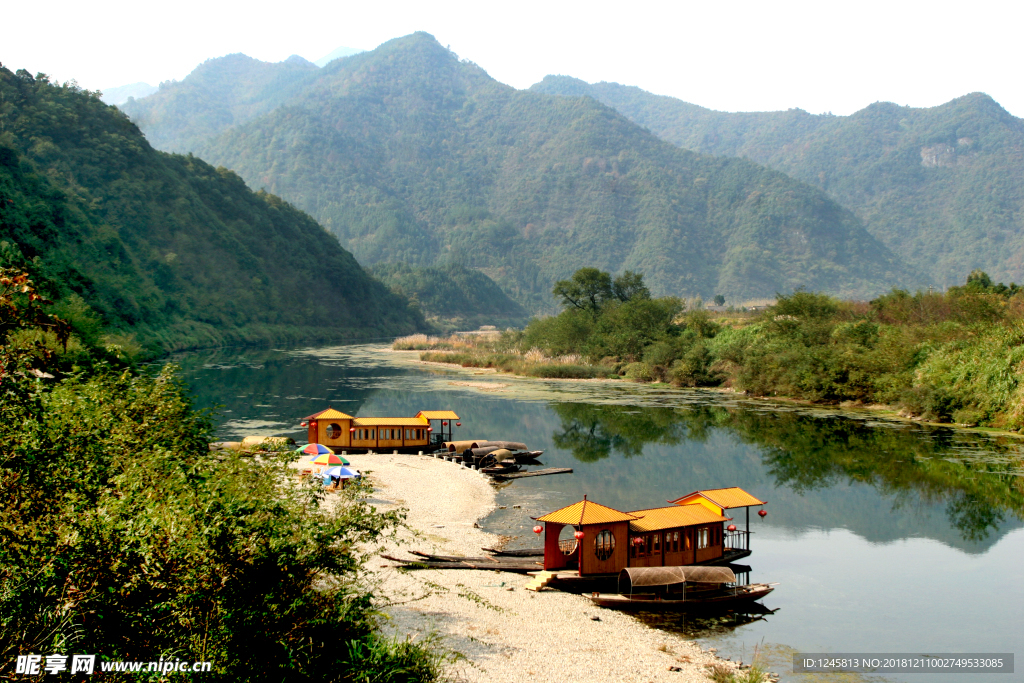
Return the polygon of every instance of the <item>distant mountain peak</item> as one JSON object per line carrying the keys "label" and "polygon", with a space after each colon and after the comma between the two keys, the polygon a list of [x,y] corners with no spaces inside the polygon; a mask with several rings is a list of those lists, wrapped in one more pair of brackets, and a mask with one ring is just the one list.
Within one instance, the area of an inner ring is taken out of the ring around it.
{"label": "distant mountain peak", "polygon": [[341,58],[357,54],[365,50],[350,47],[340,46],[328,54],[312,63],[319,67],[323,67],[332,61]]}
{"label": "distant mountain peak", "polygon": [[293,54],[287,58],[284,62],[290,64],[295,64],[303,66],[308,66],[312,67],[317,65],[316,64],[296,54]]}

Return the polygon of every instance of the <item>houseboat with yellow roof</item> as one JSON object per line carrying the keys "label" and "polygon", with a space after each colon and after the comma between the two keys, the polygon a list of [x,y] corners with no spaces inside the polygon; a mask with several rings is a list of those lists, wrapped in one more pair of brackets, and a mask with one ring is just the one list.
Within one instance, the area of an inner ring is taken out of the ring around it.
{"label": "houseboat with yellow roof", "polygon": [[[750,556],[749,507],[762,506],[767,503],[737,487],[697,491],[669,502],[669,506],[623,512],[585,499],[537,518],[536,532],[544,534],[544,571],[575,570],[579,576],[616,576],[625,568],[708,565],[723,565]],[[746,508],[747,527],[739,531],[726,512],[737,508]]]}
{"label": "houseboat with yellow roof", "polygon": [[354,417],[330,407],[303,419],[301,425],[307,428],[308,443],[322,444],[336,451],[357,452],[384,451],[413,452],[433,450],[446,440],[451,440],[453,426],[461,426],[458,415],[451,410],[419,411],[414,417]]}

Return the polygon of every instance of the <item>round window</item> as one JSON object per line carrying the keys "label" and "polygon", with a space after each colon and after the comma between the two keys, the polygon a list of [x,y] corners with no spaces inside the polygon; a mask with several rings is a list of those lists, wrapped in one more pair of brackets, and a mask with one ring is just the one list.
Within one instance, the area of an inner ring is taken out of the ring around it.
{"label": "round window", "polygon": [[327,438],[332,439],[336,439],[341,437],[342,430],[339,424],[335,423],[330,423],[326,429],[326,434]]}
{"label": "round window", "polygon": [[615,545],[615,538],[611,531],[607,530],[603,530],[596,535],[595,540],[595,554],[598,560],[604,561],[611,557],[614,551]]}

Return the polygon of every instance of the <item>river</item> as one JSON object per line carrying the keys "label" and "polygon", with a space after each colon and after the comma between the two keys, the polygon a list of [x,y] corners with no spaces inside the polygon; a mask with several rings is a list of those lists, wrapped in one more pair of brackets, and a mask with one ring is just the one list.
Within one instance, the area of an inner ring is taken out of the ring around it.
{"label": "river", "polygon": [[[336,346],[285,350],[219,350],[175,355],[199,407],[216,410],[217,436],[230,441],[251,434],[282,434],[305,440],[298,419],[331,405],[350,414],[410,416],[423,409],[454,409],[462,419],[455,437],[524,440],[532,450],[543,450],[545,466],[572,467],[574,474],[519,480],[501,487],[498,510],[484,522],[485,529],[515,537],[511,545],[536,546],[532,518],[584,497],[620,510],[654,507],[697,489],[739,486],[768,502],[764,519],[752,514],[751,580],[780,584],[762,603],[771,613],[696,619],[677,618],[649,621],[653,627],[680,630],[727,655],[749,661],[756,647],[783,680],[833,680],[821,674],[792,674],[793,653],[1024,653],[1024,565],[1024,441],[1013,437],[913,424],[862,413],[754,400],[719,392],[657,388],[619,382],[544,381],[416,364],[408,354],[392,354],[377,346]],[[862,680],[910,681],[994,679],[970,674],[887,674]],[[998,675],[995,680],[1024,680],[1022,674]]]}

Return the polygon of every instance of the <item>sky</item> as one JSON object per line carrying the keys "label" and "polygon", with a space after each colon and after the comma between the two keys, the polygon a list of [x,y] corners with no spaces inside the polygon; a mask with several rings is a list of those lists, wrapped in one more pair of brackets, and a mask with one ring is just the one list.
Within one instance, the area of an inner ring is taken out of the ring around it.
{"label": "sky", "polygon": [[524,0],[512,2],[416,1],[351,2],[182,0],[172,3],[103,0],[11,3],[4,8],[0,60],[7,68],[43,72],[60,81],[74,80],[93,91],[133,83],[181,79],[204,60],[238,52],[266,61],[280,61],[295,53],[313,61],[341,46],[370,50],[389,39],[425,30],[464,59],[477,63],[497,80],[524,89],[549,74],[571,75],[589,82],[614,81],[723,111],[758,111],[800,108],[813,113],[849,114],[879,100],[918,107],[935,106],[970,92],[985,91],[1016,116],[1024,117],[1020,26],[1024,25],[1024,3],[1008,0],[905,2],[901,0],[845,2],[820,0],[627,2]]}

